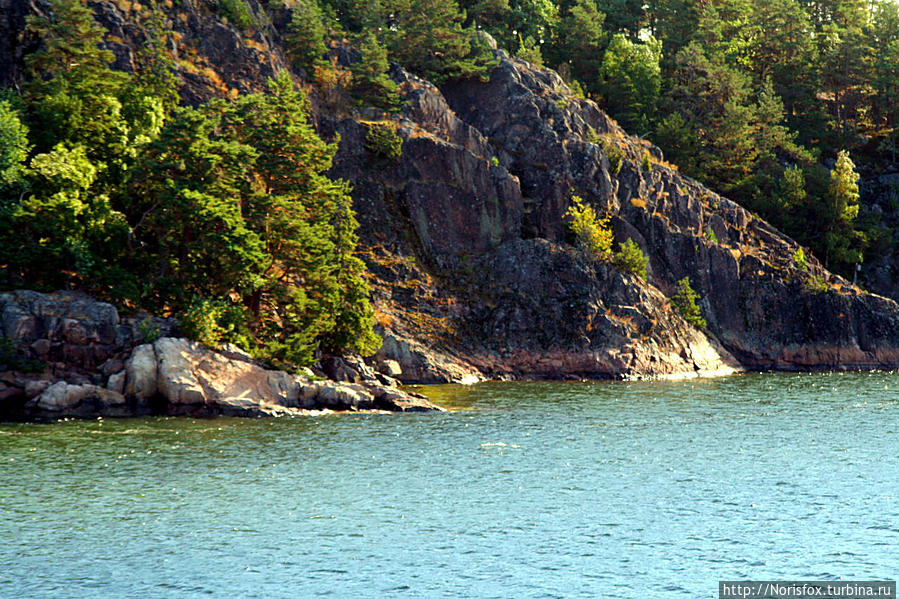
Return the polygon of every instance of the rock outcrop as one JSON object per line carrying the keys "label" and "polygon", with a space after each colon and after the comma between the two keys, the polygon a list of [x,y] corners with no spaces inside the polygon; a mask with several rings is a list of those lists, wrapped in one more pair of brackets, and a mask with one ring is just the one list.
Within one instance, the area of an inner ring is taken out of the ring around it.
{"label": "rock outcrop", "polygon": [[[341,132],[341,144],[333,173],[352,181],[368,265],[375,276],[375,298],[387,341],[377,358],[398,361],[402,380],[445,381],[469,377],[500,378],[685,376],[750,369],[863,369],[899,367],[899,307],[891,300],[864,292],[825,270],[813,257],[803,266],[794,259],[798,244],[744,209],[677,172],[650,143],[629,136],[591,101],[575,98],[558,75],[496,51],[499,63],[488,81],[456,81],[438,89],[398,69],[393,73],[408,101],[397,124],[405,140],[402,159],[389,165],[369,154],[360,139],[363,122],[322,118],[321,130]],[[617,272],[610,264],[594,262],[573,248],[563,215],[575,194],[610,218],[618,243],[633,238],[650,259],[647,282]],[[701,331],[689,325],[672,309],[668,299],[682,277],[689,277],[709,326]],[[408,351],[417,344],[429,351]]]}
{"label": "rock outcrop", "polygon": [[[388,384],[392,379],[367,370],[350,381],[313,381],[309,376],[268,369],[233,348],[219,352],[183,338],[165,337],[142,343],[141,325],[144,321],[121,319],[114,307],[79,294],[62,292],[46,295],[26,290],[0,294],[0,335],[8,341],[2,357],[5,367],[0,377],[0,419],[49,419],[147,415],[238,416],[282,416],[327,411],[382,411],[403,412],[440,410],[423,396],[404,391]],[[171,328],[170,322],[158,321],[163,328]]]}

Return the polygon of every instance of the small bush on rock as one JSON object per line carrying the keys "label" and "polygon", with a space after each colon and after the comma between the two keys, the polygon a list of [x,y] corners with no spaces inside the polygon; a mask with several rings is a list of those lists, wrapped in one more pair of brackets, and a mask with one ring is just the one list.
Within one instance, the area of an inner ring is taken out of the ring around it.
{"label": "small bush on rock", "polygon": [[574,234],[579,245],[594,258],[602,260],[610,260],[612,251],[613,235],[608,223],[608,218],[599,219],[593,207],[584,204],[581,198],[573,195],[572,202],[565,215],[569,222],[569,226]]}
{"label": "small bush on rock", "polygon": [[230,23],[242,29],[248,29],[253,26],[254,22],[248,6],[244,0],[219,0],[218,9],[220,15],[228,19]]}
{"label": "small bush on rock", "polygon": [[696,302],[700,297],[698,293],[694,291],[690,285],[689,277],[685,277],[678,282],[678,291],[670,298],[672,306],[691,324],[698,328],[704,328],[708,323],[702,318],[700,308]]}
{"label": "small bush on rock", "polygon": [[607,148],[605,151],[607,157],[609,161],[609,168],[611,173],[617,175],[620,171],[623,165],[624,153],[625,152],[613,144],[607,144]]}
{"label": "small bush on rock", "polygon": [[644,253],[640,247],[634,240],[630,238],[623,243],[619,243],[619,250],[614,254],[613,261],[617,269],[622,272],[635,275],[646,281],[647,273],[648,258]]}
{"label": "small bush on rock", "polygon": [[366,136],[366,147],[375,154],[391,160],[399,160],[402,155],[402,150],[403,138],[397,133],[396,126],[392,123],[373,123],[368,126],[368,130]]}

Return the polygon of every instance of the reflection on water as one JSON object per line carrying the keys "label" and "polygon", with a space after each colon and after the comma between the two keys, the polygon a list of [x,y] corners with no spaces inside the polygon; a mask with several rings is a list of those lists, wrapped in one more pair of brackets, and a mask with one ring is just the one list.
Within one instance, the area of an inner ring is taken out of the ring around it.
{"label": "reflection on water", "polygon": [[719,579],[895,578],[899,517],[897,496],[899,409],[896,374],[759,374],[688,382],[513,383],[421,388],[436,401],[455,409],[452,413],[309,417],[287,420],[235,420],[147,419],[0,425],[0,597],[262,597],[712,597]]}

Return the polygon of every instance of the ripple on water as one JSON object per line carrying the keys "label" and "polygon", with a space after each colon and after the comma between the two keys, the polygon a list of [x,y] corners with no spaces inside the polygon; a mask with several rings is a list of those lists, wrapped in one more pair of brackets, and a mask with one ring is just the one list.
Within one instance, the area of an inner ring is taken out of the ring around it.
{"label": "ripple on water", "polygon": [[37,598],[124,597],[574,597],[711,596],[722,578],[894,578],[899,513],[894,490],[899,457],[893,449],[899,424],[899,400],[885,395],[898,381],[892,373],[750,375],[685,382],[529,383],[421,388],[458,411],[438,415],[250,420],[141,419],[0,426],[0,596]]}

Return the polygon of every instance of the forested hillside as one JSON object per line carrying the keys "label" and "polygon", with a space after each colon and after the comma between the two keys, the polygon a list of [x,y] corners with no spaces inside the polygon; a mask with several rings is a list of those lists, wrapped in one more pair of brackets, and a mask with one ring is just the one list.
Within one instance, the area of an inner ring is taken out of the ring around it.
{"label": "forested hillside", "polygon": [[[490,32],[521,57],[556,68],[574,88],[596,100],[629,131],[654,141],[680,170],[741,203],[812,249],[830,268],[849,274],[854,264],[892,250],[892,235],[877,211],[859,211],[853,163],[863,163],[870,177],[895,166],[896,124],[899,96],[899,4],[893,1],[715,0],[711,2],[673,1],[583,0],[564,2],[488,0],[462,3],[470,22]],[[338,15],[348,9],[336,5]]]}
{"label": "forested hillside", "polygon": [[[394,357],[414,355],[414,337],[468,359],[471,367],[490,374],[661,372],[720,365],[730,350],[750,366],[832,365],[842,359],[821,348],[848,346],[844,359],[860,367],[891,364],[892,305],[883,307],[825,269],[851,276],[857,264],[879,263],[877,291],[892,294],[892,219],[899,216],[899,192],[889,186],[895,158],[899,9],[894,2],[819,2],[734,0],[707,2],[440,0],[2,0],[0,117],[0,284],[7,288],[77,288],[127,307],[178,317],[186,333],[209,344],[231,341],[276,364],[311,364],[321,351],[372,353],[381,344],[372,327],[387,336],[382,351]],[[708,340],[708,357],[690,353]],[[710,190],[734,199],[755,217]]]}

